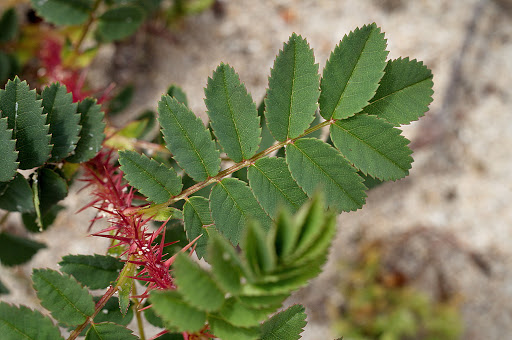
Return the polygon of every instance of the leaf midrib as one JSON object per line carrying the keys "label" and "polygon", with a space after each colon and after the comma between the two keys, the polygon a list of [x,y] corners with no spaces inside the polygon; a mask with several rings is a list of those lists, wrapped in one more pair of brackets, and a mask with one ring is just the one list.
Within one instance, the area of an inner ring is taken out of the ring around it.
{"label": "leaf midrib", "polygon": [[[230,95],[229,93],[228,86],[226,78],[226,73],[225,69],[226,65],[222,69],[222,75],[223,87],[226,98],[226,103],[228,107],[229,113],[232,120],[235,131],[236,136],[238,143],[238,145],[242,159],[246,159],[246,156],[243,149],[242,148],[242,144],[239,131],[238,128],[237,123],[231,101],[231,97],[234,93],[234,92]],[[235,89],[236,91],[236,85],[235,87],[234,91]]]}
{"label": "leaf midrib", "polygon": [[[125,158],[130,162],[137,168],[141,170],[148,175],[148,177],[152,179],[162,187],[170,196],[167,200],[173,197],[174,196],[171,191],[167,187],[167,186],[150,173],[146,168],[140,166],[140,165],[129,158]],[[161,165],[153,163],[151,159],[148,159],[150,164],[152,163],[157,166],[157,169],[162,168]],[[164,171],[169,169],[164,167]]]}
{"label": "leaf midrib", "polygon": [[377,99],[374,101],[370,101],[368,105],[369,106],[382,100],[388,97],[404,91],[409,88],[420,84],[431,79],[432,79],[432,75],[429,76],[417,82],[413,83],[410,84],[406,86],[388,94],[382,97]]}
{"label": "leaf midrib", "polygon": [[285,194],[284,191],[280,190],[282,189],[273,183],[276,183],[269,178],[256,164],[253,164],[253,165],[263,176],[267,178],[272,185],[290,202],[293,206],[298,208],[299,206],[299,205],[293,202],[288,195]]}

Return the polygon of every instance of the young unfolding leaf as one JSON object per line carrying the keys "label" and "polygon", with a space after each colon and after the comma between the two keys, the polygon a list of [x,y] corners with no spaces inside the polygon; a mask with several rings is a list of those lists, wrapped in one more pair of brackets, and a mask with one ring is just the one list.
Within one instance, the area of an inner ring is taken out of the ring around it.
{"label": "young unfolding leaf", "polygon": [[267,273],[272,271],[275,267],[277,261],[275,251],[267,241],[266,234],[257,223],[250,222],[246,229],[245,236],[241,245],[247,262],[253,276],[257,279]]}
{"label": "young unfolding leaf", "polygon": [[63,25],[79,25],[85,23],[93,6],[93,0],[47,0],[43,1],[39,0],[31,0],[32,7],[36,10],[37,14],[42,17],[47,21],[56,25],[62,26]]}
{"label": "young unfolding leaf", "polygon": [[327,205],[337,211],[349,211],[361,208],[365,201],[366,195],[364,191],[366,188],[362,184],[362,180],[357,174],[355,170],[343,157],[338,151],[322,141],[317,139],[304,138],[298,140],[294,143],[287,146],[286,153],[286,158],[292,177],[296,180],[299,185],[308,195],[312,196],[316,190],[322,190],[325,195]]}
{"label": "young unfolding leaf", "polygon": [[152,291],[150,298],[150,302],[152,303],[155,314],[161,317],[167,328],[178,331],[197,332],[203,327],[206,320],[206,313],[196,308],[191,306],[185,302],[180,294],[176,291]]}
{"label": "young unfolding leaf", "polygon": [[195,196],[188,199],[183,208],[184,224],[188,240],[191,241],[202,234],[202,235],[196,242],[195,250],[198,257],[201,258],[205,256],[207,244],[211,232],[215,232],[215,227],[212,220],[209,208],[209,202],[205,197]]}
{"label": "young unfolding leaf", "polygon": [[12,266],[22,264],[29,260],[41,249],[46,247],[45,244],[21,237],[5,232],[0,232],[0,263],[5,266]]}
{"label": "young unfolding leaf", "polygon": [[108,287],[119,275],[120,270],[123,268],[123,263],[114,257],[95,254],[93,255],[70,255],[64,256],[59,264],[61,267],[61,271],[73,276],[81,283],[92,289],[100,289]]}
{"label": "young unfolding leaf", "polygon": [[407,124],[418,119],[428,110],[428,106],[432,101],[433,88],[432,74],[430,70],[421,62],[407,58],[399,58],[388,62],[378,89],[374,97],[370,100],[370,104],[364,108],[364,112],[376,115],[386,120],[395,125]]}
{"label": "young unfolding leaf", "polygon": [[332,140],[340,152],[357,168],[364,173],[383,180],[395,180],[406,176],[413,160],[409,155],[413,152],[406,146],[409,142],[407,139],[400,135],[401,131],[396,128],[391,124],[374,116],[362,115],[358,115],[347,119],[337,121],[331,125],[330,131]]}
{"label": "young unfolding leaf", "polygon": [[7,182],[13,179],[16,174],[16,171],[19,165],[19,162],[17,162],[18,154],[15,150],[16,142],[12,138],[12,130],[8,128],[8,118],[7,117],[3,118],[0,118],[0,145],[2,146],[0,149],[0,182]]}
{"label": "young unfolding leaf", "polygon": [[274,315],[274,316],[262,324],[261,329],[261,335],[260,340],[280,340],[284,339],[289,340],[297,340],[301,338],[300,334],[303,332],[303,328],[307,325],[306,319],[305,308],[301,305],[293,305],[287,309]]}
{"label": "young unfolding leaf", "polygon": [[13,81],[9,80],[4,90],[0,90],[0,116],[8,118],[8,129],[13,129],[12,137],[16,142],[16,150],[19,151],[18,158],[20,169],[30,169],[42,165],[49,157],[51,149],[50,140],[51,136],[48,133],[49,126],[46,123],[46,115],[42,114],[41,100],[37,100],[35,90],[30,90],[26,81],[21,81],[17,76]]}
{"label": "young unfolding leaf", "polygon": [[173,196],[177,195],[181,192],[182,186],[181,179],[172,168],[169,168],[162,164],[142,154],[132,151],[121,151],[119,161],[121,165],[121,169],[124,173],[126,178],[130,184],[136,188],[151,201],[158,204],[166,202]]}
{"label": "young unfolding leaf", "polygon": [[314,118],[319,94],[319,83],[318,64],[316,64],[313,52],[306,40],[294,33],[277,56],[269,78],[269,85],[265,102],[265,115],[272,135],[279,141],[297,137],[307,129]]}
{"label": "young unfolding leaf", "polygon": [[324,69],[321,84],[321,92],[319,100],[321,114],[326,120],[347,118],[361,111],[374,95],[377,89],[385,67],[387,54],[385,36],[375,24],[371,24],[356,29],[343,39],[331,54]]}
{"label": "young unfolding leaf", "polygon": [[9,182],[0,182],[0,208],[8,211],[27,212],[34,212],[34,205],[32,192],[29,182],[19,173],[17,173],[14,179]]}
{"label": "young unfolding leaf", "polygon": [[230,240],[235,245],[239,243],[242,234],[245,228],[248,218],[256,219],[267,231],[272,220],[265,213],[260,206],[248,186],[243,182],[234,178],[226,178],[216,184],[211,193],[210,198],[210,209],[214,220],[218,230]]}
{"label": "young unfolding leaf", "polygon": [[10,305],[4,302],[0,302],[0,332],[2,339],[10,340],[19,339],[35,340],[44,339],[64,339],[61,335],[58,327],[54,325],[50,318],[42,315],[39,311],[34,311],[24,306],[20,306],[18,307]]}
{"label": "young unfolding leaf", "polygon": [[206,97],[205,102],[214,132],[219,142],[228,156],[237,163],[244,159],[248,159],[256,153],[261,139],[260,135],[261,131],[256,106],[252,98],[248,93],[243,83],[241,83],[238,75],[233,68],[225,64],[221,64],[209,79],[205,92]]}
{"label": "young unfolding leaf", "polygon": [[293,214],[307,200],[307,196],[293,179],[284,159],[282,158],[262,158],[250,166],[248,171],[249,185],[257,199],[268,215],[275,219],[278,207],[283,206],[289,209]]}
{"label": "young unfolding leaf", "polygon": [[47,115],[47,122],[50,126],[48,132],[52,135],[51,140],[53,147],[51,154],[50,161],[53,162],[59,161],[69,155],[74,149],[79,137],[79,133],[81,128],[79,124],[80,114],[77,114],[77,104],[73,102],[72,94],[67,92],[66,86],[58,83],[54,83],[43,90],[41,95],[43,108],[43,113]]}
{"label": "young unfolding leaf", "polygon": [[209,133],[199,118],[185,106],[167,95],[162,97],[159,103],[158,110],[160,115],[159,120],[167,147],[174,156],[180,167],[193,178],[197,181],[205,180],[207,177],[216,175],[220,168],[220,154],[211,138]]}
{"label": "young unfolding leaf", "polygon": [[116,340],[120,339],[127,340],[135,340],[140,339],[132,333],[132,331],[125,327],[114,323],[108,322],[102,323],[96,323],[92,324],[86,335],[85,340]]}
{"label": "young unfolding leaf", "polygon": [[122,6],[110,9],[103,13],[98,19],[98,23],[97,32],[100,37],[107,42],[123,39],[135,33],[138,29],[144,18],[144,14],[140,8],[135,6]]}
{"label": "young unfolding leaf", "polygon": [[81,129],[79,134],[80,138],[76,146],[74,153],[65,160],[70,162],[77,163],[85,162],[94,157],[98,152],[105,137],[104,132],[105,124],[103,121],[104,114],[101,110],[100,105],[96,104],[96,100],[91,98],[86,98],[78,103],[77,112],[81,114],[80,121]]}
{"label": "young unfolding leaf", "polygon": [[80,285],[75,279],[68,275],[63,275],[54,270],[46,269],[34,269],[32,277],[34,287],[43,307],[49,310],[54,318],[60,322],[72,326],[79,325],[86,321],[88,317],[92,315],[94,311],[94,303],[91,295],[89,295],[88,290]]}

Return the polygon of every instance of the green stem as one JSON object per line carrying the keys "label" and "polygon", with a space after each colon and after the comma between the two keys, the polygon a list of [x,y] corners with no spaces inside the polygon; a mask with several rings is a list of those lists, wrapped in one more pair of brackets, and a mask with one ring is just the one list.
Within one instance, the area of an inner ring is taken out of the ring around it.
{"label": "green stem", "polygon": [[[138,310],[139,300],[137,299],[133,299],[134,302],[132,306],[134,313],[136,317],[138,329],[139,330],[140,340],[145,340],[146,338],[145,337],[144,326],[141,313],[139,309]],[[133,295],[135,296],[139,295],[137,293],[135,283],[133,286]]]}
{"label": "green stem", "polygon": [[2,217],[0,220],[0,232],[2,231],[3,227],[7,220],[9,215],[10,215],[10,213],[8,210]]}
{"label": "green stem", "polygon": [[95,19],[95,15],[94,17],[95,12],[98,8],[100,3],[101,3],[101,0],[96,0],[90,13],[89,16],[88,20],[84,27],[78,40],[74,47],[73,51],[73,55],[71,58],[72,64],[76,58],[80,53],[80,48],[86,37],[89,31],[91,26]]}

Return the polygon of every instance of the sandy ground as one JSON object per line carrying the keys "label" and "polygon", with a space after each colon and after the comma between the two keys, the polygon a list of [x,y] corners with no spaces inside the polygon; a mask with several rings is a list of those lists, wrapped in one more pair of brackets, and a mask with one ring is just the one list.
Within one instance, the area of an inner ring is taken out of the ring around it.
{"label": "sandy ground", "polygon": [[[220,19],[211,12],[188,18],[171,34],[150,35],[140,34],[129,43],[102,49],[91,75],[98,86],[106,85],[112,79],[120,83],[134,80],[136,87],[135,103],[125,117],[130,117],[148,108],[155,109],[159,98],[171,83],[180,84],[188,95],[191,108],[204,118],[203,89],[214,68],[222,61],[233,65],[258,103],[263,96],[274,57],[292,32],[304,35],[314,49],[317,61],[322,68],[330,52],[343,36],[358,26],[375,21],[387,35],[390,57],[407,56],[423,61],[434,71],[435,95],[427,117],[404,128],[404,135],[412,141],[415,161],[410,177],[395,183],[388,183],[370,191],[365,208],[356,212],[342,214],[339,218],[339,231],[324,273],[295,299],[305,301],[311,320],[304,335],[305,339],[333,339],[325,319],[325,302],[337,295],[335,284],[339,276],[337,262],[355,252],[353,240],[362,234],[367,239],[378,239],[421,228],[432,231],[451,241],[441,245],[442,264],[451,289],[464,297],[462,312],[465,322],[464,339],[507,339],[512,332],[512,309],[509,302],[512,297],[512,210],[508,206],[512,196],[512,163],[509,156],[512,143],[512,125],[509,120],[512,105],[512,8],[511,1],[458,0],[418,1],[393,0],[329,1],[252,1],[224,1],[224,15]],[[73,215],[83,201],[82,195],[73,192],[67,200],[69,214],[61,214],[54,228],[36,237],[50,245],[27,265],[14,270],[0,269],[2,280],[14,293],[1,299],[11,302],[35,305],[36,297],[23,284],[33,267],[55,267],[60,257],[65,254],[102,252],[105,245],[102,240],[85,237],[89,214]],[[405,243],[403,252],[410,266],[422,265],[423,258]],[[477,252],[489,266],[488,272],[481,271],[469,255]],[[420,287],[431,289],[426,280]]]}

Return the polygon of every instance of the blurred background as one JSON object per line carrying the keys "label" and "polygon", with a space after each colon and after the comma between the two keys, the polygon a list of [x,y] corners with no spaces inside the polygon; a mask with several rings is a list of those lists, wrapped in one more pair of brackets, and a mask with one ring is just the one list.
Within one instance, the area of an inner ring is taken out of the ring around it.
{"label": "blurred background", "polygon": [[[204,89],[208,77],[220,62],[228,63],[235,68],[257,103],[263,98],[274,57],[293,31],[303,35],[314,49],[317,62],[323,67],[330,52],[343,37],[358,26],[374,22],[385,32],[391,60],[400,56],[423,61],[434,73],[434,100],[425,117],[402,129],[411,143],[415,161],[408,177],[400,181],[382,184],[370,190],[363,210],[340,214],[338,233],[327,264],[321,276],[295,295],[289,303],[305,303],[310,322],[302,336],[306,339],[332,339],[343,335],[349,339],[508,339],[512,333],[512,227],[512,164],[510,150],[512,146],[512,0],[363,0],[357,1],[225,0],[206,2],[198,11],[173,16],[167,13],[144,23],[133,36],[98,47],[87,69],[87,82],[93,89],[111,89],[115,95],[128,87],[131,99],[128,108],[110,118],[113,125],[121,126],[146,110],[156,110],[157,102],[171,84],[176,83],[187,93],[189,107],[205,119]],[[56,267],[61,255],[104,251],[106,242],[87,236],[88,221],[95,212],[74,213],[87,202],[87,194],[73,189],[55,223],[47,232],[30,236],[47,244],[29,263],[16,267],[0,267],[0,277],[11,293],[0,296],[1,301],[37,306],[37,299],[29,286],[32,267]],[[38,22],[28,2],[0,0],[1,10],[14,5],[23,22]],[[29,62],[21,69],[36,79],[41,69]],[[52,27],[39,26],[26,34],[49,36]],[[8,223],[15,225],[21,223],[17,216],[10,216]]]}

